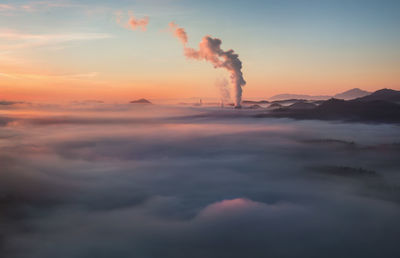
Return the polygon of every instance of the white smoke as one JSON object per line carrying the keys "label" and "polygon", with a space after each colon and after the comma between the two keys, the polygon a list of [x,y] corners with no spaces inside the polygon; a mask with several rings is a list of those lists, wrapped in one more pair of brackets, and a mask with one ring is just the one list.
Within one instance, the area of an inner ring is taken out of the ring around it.
{"label": "white smoke", "polygon": [[170,27],[171,32],[181,41],[184,47],[184,52],[186,57],[190,59],[200,60],[204,60],[209,62],[213,64],[215,68],[224,68],[230,72],[231,81],[234,87],[235,93],[235,107],[240,108],[242,99],[242,87],[246,85],[246,82],[243,77],[242,68],[242,63],[237,54],[232,50],[225,51],[221,49],[222,41],[217,38],[213,38],[209,36],[205,36],[200,43],[198,50],[191,48],[187,46],[188,41],[188,37],[186,31],[182,28],[178,27],[175,23],[171,22]]}
{"label": "white smoke", "polygon": [[231,96],[229,86],[229,82],[227,79],[223,78],[224,79],[217,79],[215,83],[216,88],[217,88],[220,95],[220,100],[222,108],[225,104],[230,102],[231,98]]}

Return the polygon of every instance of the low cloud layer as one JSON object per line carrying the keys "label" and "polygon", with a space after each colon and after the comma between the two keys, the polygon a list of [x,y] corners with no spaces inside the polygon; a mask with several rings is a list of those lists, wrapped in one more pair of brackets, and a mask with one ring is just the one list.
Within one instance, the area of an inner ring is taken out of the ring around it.
{"label": "low cloud layer", "polygon": [[[277,119],[257,119],[250,116],[228,116],[228,111],[193,109],[92,104],[89,109],[78,105],[67,108],[43,107],[35,111],[35,117],[26,118],[9,113],[0,117],[0,252],[2,257],[9,258],[170,257],[253,257],[396,257],[400,255],[397,242],[400,231],[400,183],[397,176],[400,166],[398,141],[400,132],[398,126],[384,125],[349,124]],[[334,168],[338,171],[361,168],[374,171],[377,176],[327,173],[325,167]]]}

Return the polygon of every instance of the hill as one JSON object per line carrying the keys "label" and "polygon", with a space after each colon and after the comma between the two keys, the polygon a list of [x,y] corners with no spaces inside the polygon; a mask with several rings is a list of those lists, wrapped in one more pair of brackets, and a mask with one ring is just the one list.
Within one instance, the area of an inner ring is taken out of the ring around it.
{"label": "hill", "polygon": [[[318,106],[313,107],[310,105],[304,106],[304,108],[293,108],[285,107],[276,109],[271,112],[257,115],[257,117],[284,117],[298,119],[336,120],[348,121],[367,122],[392,123],[400,123],[400,104],[397,104],[395,100],[399,100],[400,92],[391,90],[384,89],[365,97],[348,101],[340,99],[332,99],[325,101]],[[308,103],[296,103],[295,106],[306,104],[310,104]]]}
{"label": "hill", "polygon": [[315,109],[311,112],[313,116],[320,118],[328,119],[351,120],[367,121],[388,122],[400,122],[400,105],[386,101],[378,100],[364,102],[360,101],[348,101],[333,99],[331,99],[322,104]]}
{"label": "hill", "polygon": [[336,94],[334,97],[334,98],[339,99],[349,100],[363,97],[371,94],[371,92],[365,91],[358,88],[354,88],[354,89],[349,90],[342,93]]}
{"label": "hill", "polygon": [[292,99],[296,99],[313,100],[326,100],[332,97],[330,96],[323,95],[319,96],[315,96],[299,94],[279,94],[269,98],[270,101],[276,101]]}
{"label": "hill", "polygon": [[136,100],[129,102],[132,104],[152,104],[151,102],[147,100],[142,98],[143,99]]}
{"label": "hill", "polygon": [[349,100],[366,96],[370,94],[372,94],[371,93],[358,88],[356,88],[340,93],[339,93],[333,96],[325,95],[319,95],[319,96],[299,94],[280,94],[273,96],[268,99],[271,101],[275,101],[293,99],[314,100],[327,100],[331,98],[335,98],[340,99]]}
{"label": "hill", "polygon": [[277,103],[273,103],[268,107],[271,108],[282,108],[283,106],[281,104]]}
{"label": "hill", "polygon": [[270,102],[265,100],[257,101],[244,100],[243,102],[242,100],[242,104],[251,104],[249,105],[254,104],[252,105],[257,104],[267,104]]}
{"label": "hill", "polygon": [[315,104],[304,102],[297,102],[287,107],[288,109],[293,110],[309,109],[313,109],[317,106]]}
{"label": "hill", "polygon": [[400,91],[398,91],[390,89],[381,89],[367,96],[355,99],[354,101],[360,101],[364,102],[369,101],[376,101],[378,100],[383,101],[396,102],[400,102]]}

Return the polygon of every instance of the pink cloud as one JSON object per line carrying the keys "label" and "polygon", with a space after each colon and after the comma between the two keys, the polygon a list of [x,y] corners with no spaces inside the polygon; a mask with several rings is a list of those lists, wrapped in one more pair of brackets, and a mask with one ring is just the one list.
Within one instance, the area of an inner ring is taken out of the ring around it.
{"label": "pink cloud", "polygon": [[170,30],[174,35],[176,37],[181,41],[184,45],[188,43],[188,37],[186,31],[182,28],[178,27],[178,25],[173,22],[170,22],[169,25]]}
{"label": "pink cloud", "polygon": [[125,16],[123,12],[119,11],[115,13],[116,16],[116,20],[117,24],[118,24],[125,28],[134,30],[139,29],[143,30],[141,31],[146,31],[149,23],[149,17],[137,18],[134,16],[132,12],[129,12],[129,19],[127,23],[123,21]]}
{"label": "pink cloud", "polygon": [[6,4],[0,4],[0,11],[14,10],[15,8],[14,6]]}

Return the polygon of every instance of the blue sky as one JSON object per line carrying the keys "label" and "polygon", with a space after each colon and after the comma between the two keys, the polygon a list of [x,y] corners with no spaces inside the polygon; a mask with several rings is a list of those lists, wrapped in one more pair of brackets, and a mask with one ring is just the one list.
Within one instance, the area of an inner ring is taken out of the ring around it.
{"label": "blue sky", "polygon": [[[399,88],[400,61],[400,15],[400,1],[355,0],[351,1],[304,0],[244,1],[145,0],[135,1],[122,0],[116,1],[27,1],[2,1],[0,8],[0,30],[37,35],[86,35],[93,40],[74,40],[55,42],[48,46],[14,49],[9,47],[10,42],[0,37],[0,53],[9,60],[26,60],[31,66],[52,74],[96,74],[96,79],[108,85],[120,85],[121,89],[131,87],[148,95],[164,85],[178,85],[177,91],[187,94],[213,96],[215,78],[223,76],[223,72],[213,70],[208,64],[189,62],[183,57],[181,46],[165,31],[169,22],[174,21],[185,28],[189,35],[189,44],[195,47],[204,35],[221,38],[225,49],[233,48],[240,55],[249,86],[247,92],[249,97],[289,92],[320,94],[328,94],[355,87],[371,90],[386,87]],[[136,17],[149,16],[150,21],[147,32],[126,30],[115,23],[115,13],[132,11]],[[0,73],[6,74],[9,70],[32,71],[32,67],[11,67],[3,62]],[[194,84],[191,92],[185,85]]]}

